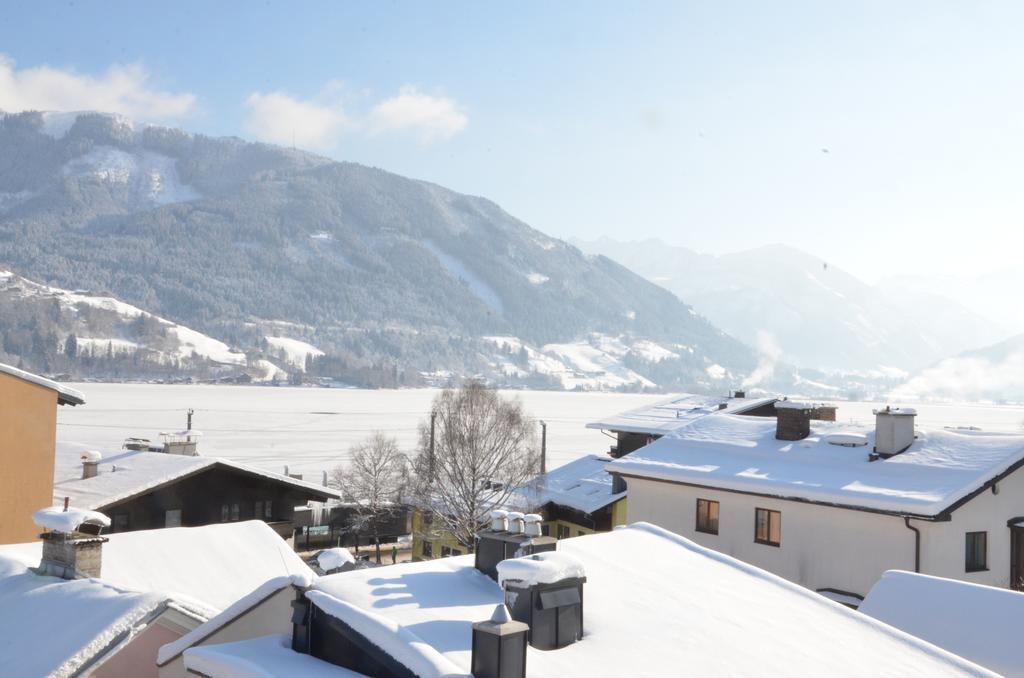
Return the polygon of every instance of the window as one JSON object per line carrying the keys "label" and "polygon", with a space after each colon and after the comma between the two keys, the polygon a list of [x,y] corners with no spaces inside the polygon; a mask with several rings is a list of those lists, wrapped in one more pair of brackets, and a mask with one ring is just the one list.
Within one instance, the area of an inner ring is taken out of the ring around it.
{"label": "window", "polygon": [[230,509],[229,505],[225,504],[221,508],[221,522],[227,522],[230,517]]}
{"label": "window", "polygon": [[273,517],[272,508],[272,502],[268,499],[264,504],[264,518],[269,519]]}
{"label": "window", "polygon": [[462,555],[462,552],[459,550],[451,547],[445,546],[441,546],[441,556],[446,557]]}
{"label": "window", "polygon": [[773,546],[780,546],[781,540],[781,513],[777,511],[758,508],[755,511],[755,542]]}
{"label": "window", "polygon": [[557,539],[564,539],[570,537],[570,530],[568,526],[562,525],[557,525]]}
{"label": "window", "polygon": [[543,523],[541,527],[542,532],[542,536],[550,536],[550,525],[547,523]]}
{"label": "window", "polygon": [[263,517],[263,502],[257,500],[254,505],[254,510],[253,515],[255,519],[259,519]]}
{"label": "window", "polygon": [[165,510],[165,527],[181,527],[181,522],[182,510],[180,509]]}
{"label": "window", "polygon": [[422,554],[424,558],[432,558],[432,541],[424,540],[422,548]]}
{"label": "window", "polygon": [[129,514],[125,513],[120,514],[115,514],[112,518],[112,532],[116,532],[127,531],[129,528]]}
{"label": "window", "polygon": [[966,572],[987,571],[987,532],[982,531],[966,533],[965,568]]}
{"label": "window", "polygon": [[240,516],[240,505],[236,503],[231,505],[231,520],[235,521],[239,520]]}
{"label": "window", "polygon": [[717,535],[719,530],[718,526],[719,522],[719,502],[711,500],[697,499],[696,524],[695,531]]}

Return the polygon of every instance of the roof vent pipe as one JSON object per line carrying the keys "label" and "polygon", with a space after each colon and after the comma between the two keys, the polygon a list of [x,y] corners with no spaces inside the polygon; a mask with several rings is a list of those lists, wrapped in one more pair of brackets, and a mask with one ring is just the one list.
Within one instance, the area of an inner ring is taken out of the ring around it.
{"label": "roof vent pipe", "polygon": [[490,528],[492,532],[508,532],[508,512],[504,510],[494,510],[490,512],[491,521]]}
{"label": "roof vent pipe", "polygon": [[524,532],[527,537],[537,537],[542,536],[542,526],[541,524],[543,520],[542,516],[537,514],[528,514],[524,516]]}
{"label": "roof vent pipe", "polygon": [[508,532],[511,534],[523,534],[525,530],[524,519],[524,515],[520,512],[510,512],[507,517],[508,519]]}

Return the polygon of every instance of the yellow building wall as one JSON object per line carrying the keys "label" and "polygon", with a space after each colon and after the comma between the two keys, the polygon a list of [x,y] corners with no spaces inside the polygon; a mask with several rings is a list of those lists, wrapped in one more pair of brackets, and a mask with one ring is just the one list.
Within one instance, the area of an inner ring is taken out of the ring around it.
{"label": "yellow building wall", "polygon": [[[419,511],[413,511],[411,521],[413,540],[411,557],[414,561],[441,557],[443,546],[458,552],[453,555],[463,555],[469,551],[448,531],[434,528],[428,526],[423,513]],[[423,554],[426,541],[432,546],[430,555]]]}
{"label": "yellow building wall", "polygon": [[623,497],[612,504],[612,528],[627,524],[627,497]]}
{"label": "yellow building wall", "polygon": [[36,540],[40,530],[31,520],[32,512],[53,504],[53,481],[55,457],[57,393],[52,390],[0,372],[0,543],[18,543]]}

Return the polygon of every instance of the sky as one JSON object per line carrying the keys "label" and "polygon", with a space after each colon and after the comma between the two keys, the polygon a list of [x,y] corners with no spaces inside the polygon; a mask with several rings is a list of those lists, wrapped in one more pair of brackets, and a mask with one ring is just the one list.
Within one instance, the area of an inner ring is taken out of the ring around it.
{"label": "sky", "polygon": [[41,3],[6,0],[0,18],[0,110],[104,110],[213,135],[230,135],[296,146],[338,159],[360,162],[488,198],[545,233],[564,238],[658,239],[704,252],[723,253],[779,242],[799,247],[871,282],[902,275],[977,278],[1018,265],[1024,218],[1019,166],[1024,150],[1024,2],[594,2],[522,3],[306,2]]}

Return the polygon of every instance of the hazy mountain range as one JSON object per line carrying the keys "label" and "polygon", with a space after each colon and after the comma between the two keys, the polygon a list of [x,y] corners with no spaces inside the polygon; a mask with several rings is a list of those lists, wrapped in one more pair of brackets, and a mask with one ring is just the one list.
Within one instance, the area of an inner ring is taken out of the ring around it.
{"label": "hazy mountain range", "polygon": [[[365,385],[413,384],[449,376],[478,374],[514,386],[727,389],[757,367],[756,351],[724,333],[668,291],[603,256],[585,256],[577,248],[532,229],[490,201],[352,163],[335,162],[303,152],[231,138],[210,138],[164,127],[144,126],[110,115],[24,113],[0,119],[0,267],[21,276],[7,296],[8,306],[33,300],[35,312],[22,312],[22,327],[0,328],[21,333],[0,350],[36,369],[53,371],[69,334],[98,332],[60,301],[47,318],[36,295],[17,291],[38,284],[95,298],[108,297],[209,336],[250,361],[283,359],[279,345],[268,345],[267,337],[300,342],[321,352],[297,363],[319,376],[349,379]],[[105,336],[83,336],[93,343],[113,339],[129,354],[137,337],[119,323],[109,323]],[[195,364],[218,370],[226,365],[199,355]],[[61,367],[74,372],[85,368],[61,359]]]}
{"label": "hazy mountain range", "polygon": [[658,241],[622,242],[605,239],[591,242],[574,242],[585,251],[604,254],[679,295],[717,326],[749,344],[770,351],[799,366],[846,371],[917,371],[952,355],[1001,340],[1010,332],[956,301],[930,290],[927,285],[870,285],[827,262],[789,246],[774,245],[718,256],[706,255]]}

